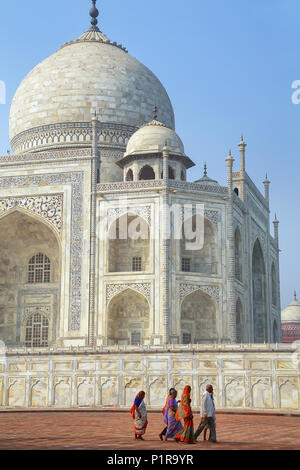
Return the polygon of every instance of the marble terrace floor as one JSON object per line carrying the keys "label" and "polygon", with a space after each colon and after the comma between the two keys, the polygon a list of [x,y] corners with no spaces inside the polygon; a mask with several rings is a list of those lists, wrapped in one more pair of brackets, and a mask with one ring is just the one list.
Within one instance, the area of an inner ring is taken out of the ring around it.
{"label": "marble terrace floor", "polygon": [[[137,449],[164,450],[190,450],[210,450],[214,449],[231,450],[259,450],[263,449],[278,450],[300,450],[300,417],[253,415],[239,415],[221,414],[217,416],[217,437],[219,442],[215,444],[203,441],[203,436],[201,435],[197,444],[189,445],[173,442],[161,442],[157,436],[163,427],[162,417],[160,413],[148,413],[148,419],[149,423],[144,442],[135,442],[133,438],[133,421],[129,413],[119,412],[100,412],[96,411],[88,412],[58,412],[8,412],[0,413],[0,450],[78,450],[82,449],[97,450],[133,450]],[[194,414],[195,427],[199,422],[199,415]]]}

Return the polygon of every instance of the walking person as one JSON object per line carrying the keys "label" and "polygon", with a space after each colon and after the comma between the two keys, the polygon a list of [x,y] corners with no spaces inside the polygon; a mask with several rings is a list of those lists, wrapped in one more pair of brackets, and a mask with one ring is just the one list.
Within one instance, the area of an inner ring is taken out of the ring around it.
{"label": "walking person", "polygon": [[183,427],[175,436],[175,440],[178,441],[187,443],[192,444],[194,443],[194,437],[193,416],[191,406],[191,400],[190,396],[191,392],[191,387],[187,385],[184,389],[182,396],[181,402],[178,408],[175,416],[177,421],[183,419],[184,423]]}
{"label": "walking person", "polygon": [[202,399],[202,418],[199,426],[197,430],[194,435],[195,442],[197,442],[197,439],[203,430],[207,427],[210,431],[210,436],[208,440],[215,443],[217,442],[216,437],[216,413],[213,392],[213,385],[206,385],[206,392],[204,392]]}
{"label": "walking person", "polygon": [[[167,397],[165,405],[162,411],[162,412],[164,419],[165,424],[167,424],[165,420],[165,416],[168,409],[168,403],[171,396],[173,392],[176,392],[177,395],[177,393],[175,389],[173,388],[171,388]],[[159,435],[160,440],[163,441],[163,436],[165,436],[167,432],[168,426],[165,426],[165,427],[161,433]]]}
{"label": "walking person", "polygon": [[181,423],[181,421],[176,419],[176,413],[178,408],[178,404],[176,400],[177,394],[177,392],[174,388],[171,393],[167,404],[167,408],[165,412],[165,422],[167,425],[167,429],[165,437],[165,442],[169,439],[175,439],[175,436],[181,431],[183,427]]}
{"label": "walking person", "polygon": [[147,418],[147,412],[145,402],[144,404],[145,393],[144,391],[140,391],[136,397],[133,405],[130,411],[131,414],[135,422],[135,440],[144,440],[142,436],[145,434],[148,423]]}

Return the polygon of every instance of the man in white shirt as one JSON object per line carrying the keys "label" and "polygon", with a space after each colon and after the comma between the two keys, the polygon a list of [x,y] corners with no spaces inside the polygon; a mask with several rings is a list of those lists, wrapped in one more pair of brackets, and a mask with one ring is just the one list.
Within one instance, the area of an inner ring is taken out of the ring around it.
{"label": "man in white shirt", "polygon": [[203,395],[202,400],[202,412],[201,410],[202,418],[200,424],[197,430],[194,435],[195,442],[205,427],[208,426],[210,433],[209,441],[213,442],[217,442],[216,437],[216,431],[215,420],[216,422],[215,413],[215,407],[213,393],[213,385],[206,385],[206,391]]}

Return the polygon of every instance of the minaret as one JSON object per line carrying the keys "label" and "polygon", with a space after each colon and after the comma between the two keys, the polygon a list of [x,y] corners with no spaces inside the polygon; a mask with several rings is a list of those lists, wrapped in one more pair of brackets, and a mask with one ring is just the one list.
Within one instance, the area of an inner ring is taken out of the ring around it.
{"label": "minaret", "polygon": [[247,144],[244,142],[244,138],[242,134],[241,139],[241,140],[238,146],[240,150],[240,176],[241,182],[240,191],[239,195],[242,200],[245,201],[245,178],[246,173],[245,164],[246,166],[245,157]]}
{"label": "minaret", "polygon": [[227,164],[227,184],[229,192],[229,196],[232,196],[233,186],[233,164],[235,160],[234,159],[231,154],[231,148],[229,151],[229,154],[226,160]]}
{"label": "minaret", "polygon": [[274,228],[274,238],[278,246],[279,244],[279,220],[277,218],[277,214],[275,214],[275,218],[273,222]]}
{"label": "minaret", "polygon": [[168,143],[166,139],[163,149],[163,180],[166,181],[168,180],[169,174],[168,168],[169,152]]}
{"label": "minaret", "polygon": [[96,112],[92,120],[92,148],[91,171],[91,187],[90,210],[90,265],[89,288],[89,345],[94,345],[95,337],[95,297],[96,275],[96,217],[97,195],[97,191],[98,173],[100,176],[100,155],[98,145],[98,136],[99,122]]}
{"label": "minaret", "polygon": [[268,204],[269,204],[270,201],[269,196],[269,187],[271,182],[268,179],[267,173],[265,179],[263,183],[265,188],[265,198]]}
{"label": "minaret", "polygon": [[228,195],[227,218],[227,264],[228,268],[227,273],[227,334],[228,338],[231,343],[236,343],[236,316],[235,293],[235,253],[234,238],[233,215],[233,167],[234,159],[231,154],[231,150],[229,150],[229,154],[226,160],[227,166],[227,177]]}

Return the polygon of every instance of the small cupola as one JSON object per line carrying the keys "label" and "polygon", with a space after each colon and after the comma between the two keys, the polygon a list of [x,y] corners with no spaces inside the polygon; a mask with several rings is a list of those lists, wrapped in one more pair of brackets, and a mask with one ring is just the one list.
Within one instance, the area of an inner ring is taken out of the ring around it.
{"label": "small cupola", "polygon": [[157,119],[157,109],[155,106],[153,120],[147,124],[139,128],[129,139],[124,157],[116,163],[124,170],[124,181],[131,181],[163,179],[163,151],[167,146],[168,154],[168,179],[181,180],[186,181],[186,170],[194,166],[194,163],[185,155],[184,146],[181,140],[174,130],[164,124]]}

